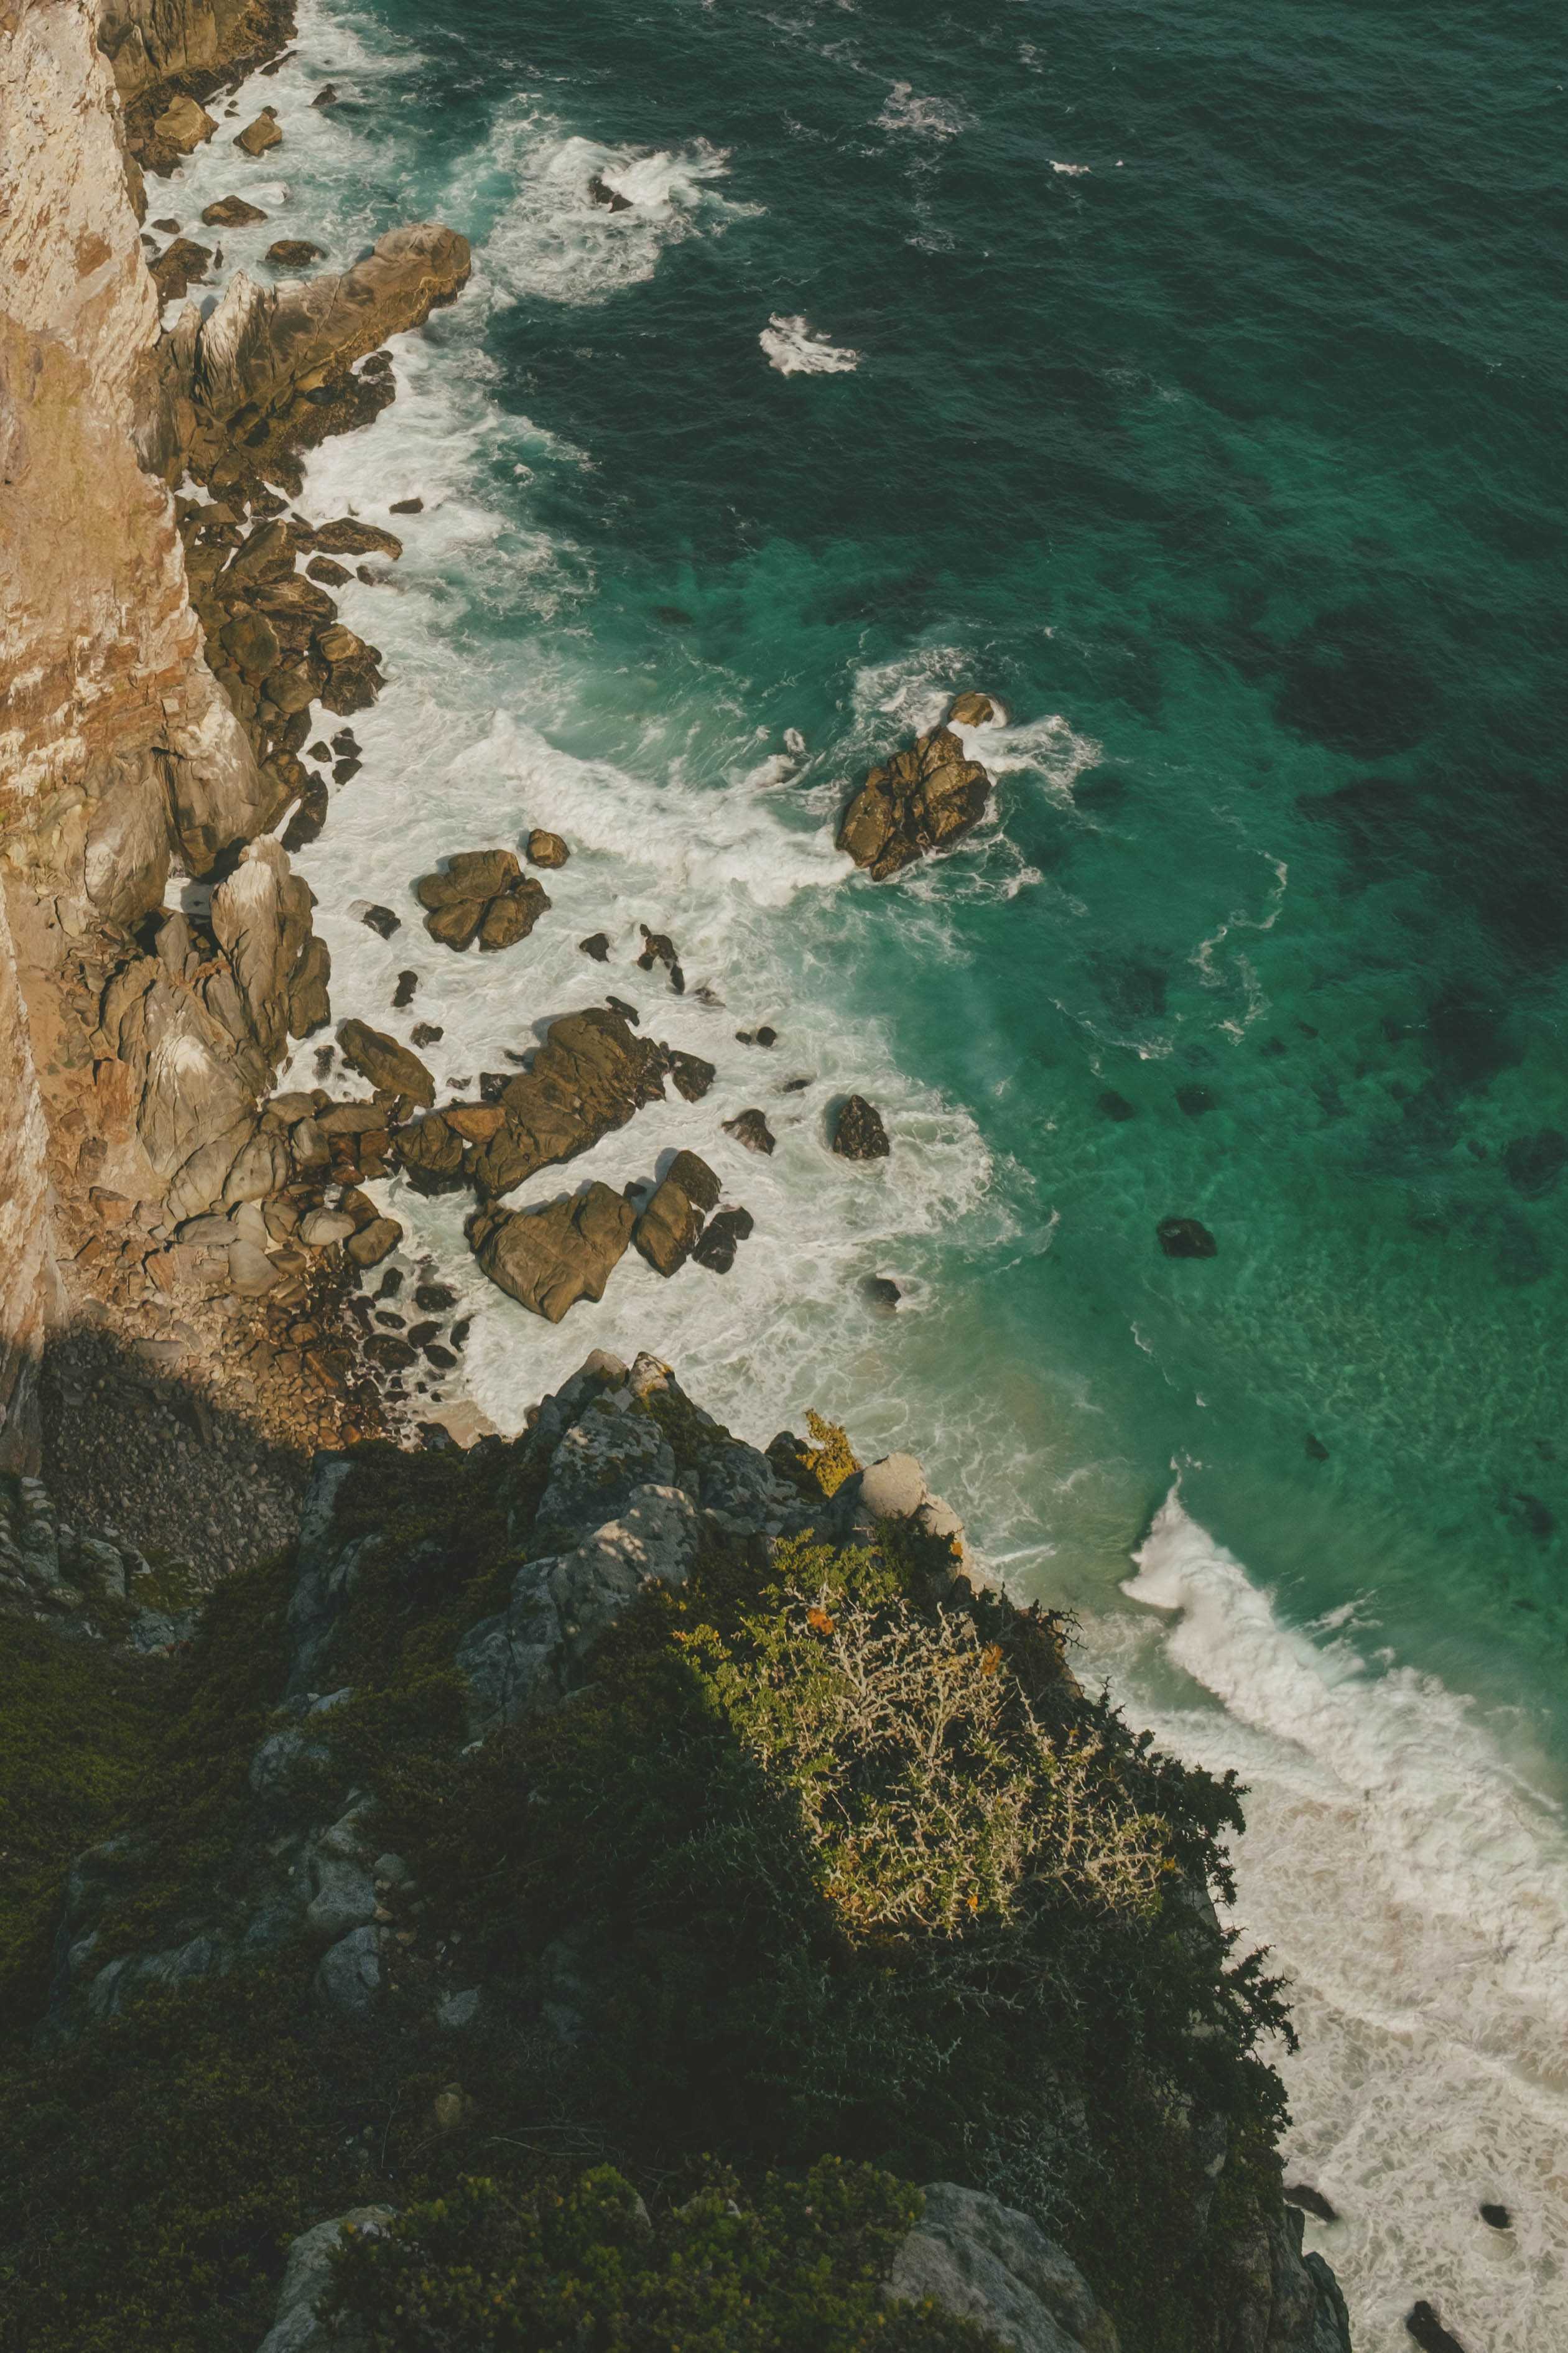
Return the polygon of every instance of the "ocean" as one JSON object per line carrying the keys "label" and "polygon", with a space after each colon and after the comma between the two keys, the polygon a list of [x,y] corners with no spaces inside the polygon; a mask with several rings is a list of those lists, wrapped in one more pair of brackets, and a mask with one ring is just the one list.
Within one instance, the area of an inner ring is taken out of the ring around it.
{"label": "ocean", "polygon": [[[307,0],[294,58],[239,100],[278,107],[285,142],[255,162],[217,138],[167,188],[176,215],[237,191],[270,217],[223,238],[223,275],[302,235],[342,267],[399,220],[439,217],[474,240],[473,286],[395,352],[396,405],[310,460],[301,510],[316,520],[420,498],[389,581],[340,591],[344,619],[384,650],[389,689],[354,724],[365,760],[299,865],[318,895],[338,1015],[444,1030],[427,1059],[457,1091],[608,988],[720,1071],[705,1103],[657,1107],[516,1200],[651,1176],[673,1146],[698,1148],[757,1221],[729,1277],[621,1264],[604,1303],[549,1329],[484,1282],[461,1240],[465,1200],[384,1197],[473,1312],[469,1388],[503,1429],[595,1346],[665,1356],[694,1395],[759,1441],[817,1406],[867,1454],[911,1447],[1013,1590],[1075,1611],[1082,1662],[1178,1750],[1250,1783],[1236,1917],[1289,1978],[1300,2032],[1286,2166],[1341,2211],[1307,2228],[1343,2281],[1363,2353],[1395,2353],[1420,2295],[1472,2353],[1548,2353],[1568,2341],[1568,1713],[1565,1698],[1568,850],[1564,743],[1563,33],[1543,8],[1144,5],[1004,0],[962,14],[933,0],[452,0],[443,11]],[[874,886],[832,846],[848,790],[970,688],[1006,714],[967,738],[998,782],[993,818],[955,854]],[[542,825],[573,848],[533,937],[500,957],[453,956],[422,934],[409,882],[450,850],[517,843]],[[859,1166],[826,1150],[826,1120],[849,1091],[882,1110],[892,1157]],[[677,941],[687,994],[635,965],[642,923]],[[1173,1214],[1209,1227],[1213,1259],[1166,1260],[1154,1229]],[[778,1148],[751,1155],[719,1123],[755,1104]],[[365,900],[405,916],[384,942],[353,913]]]}

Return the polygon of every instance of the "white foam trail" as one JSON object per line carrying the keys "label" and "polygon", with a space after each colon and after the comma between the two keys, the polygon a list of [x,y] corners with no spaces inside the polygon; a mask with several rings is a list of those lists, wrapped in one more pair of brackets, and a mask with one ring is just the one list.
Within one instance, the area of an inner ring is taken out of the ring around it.
{"label": "white foam trail", "polygon": [[803,316],[773,314],[758,340],[773,368],[784,375],[852,373],[858,365],[860,353],[847,347],[837,347]]}
{"label": "white foam trail", "polygon": [[[467,162],[453,194],[453,209],[462,213],[468,190],[489,191],[499,180],[511,192],[484,239],[484,269],[500,301],[538,297],[570,305],[593,305],[652,277],[663,251],[694,234],[721,234],[729,222],[758,209],[722,200],[714,185],[730,171],[729,154],[700,139],[680,147],[649,152],[618,150],[566,132],[544,107],[525,97],[507,105],[495,121],[486,149]],[[626,209],[610,208],[588,193],[595,178],[625,200]]]}
{"label": "white foam trail", "polygon": [[[1562,1811],[1506,1754],[1503,1725],[1432,1677],[1395,1665],[1377,1673],[1349,1641],[1349,1620],[1327,1641],[1289,1626],[1236,1559],[1189,1516],[1174,1490],[1158,1513],[1124,1589],[1138,1603],[1180,1614],[1162,1643],[1164,1657],[1223,1702],[1227,1714],[1150,1701],[1146,1662],[1124,1654],[1119,1673],[1139,1715],[1184,1755],[1216,1770],[1233,1767],[1250,1786],[1247,1831],[1239,1847],[1237,1917],[1248,1938],[1268,1943],[1287,1978],[1304,2048],[1282,2067],[1293,2108],[1286,2166],[1340,2208],[1340,2224],[1307,2228],[1332,2262],[1350,2299],[1358,2353],[1408,2353],[1403,2316],[1416,2297],[1426,2297],[1463,2344],[1482,2353],[1559,2353],[1568,2339],[1568,1845]],[[1483,2199],[1509,2206],[1516,2227],[1504,2236],[1478,2219]]]}
{"label": "white foam trail", "polygon": [[1054,174],[1070,177],[1088,176],[1093,167],[1052,160],[1051,168]]}
{"label": "white foam trail", "polygon": [[960,104],[953,100],[917,95],[908,81],[895,81],[881,112],[876,117],[877,127],[894,132],[906,132],[928,139],[946,140],[972,126],[973,119]]}

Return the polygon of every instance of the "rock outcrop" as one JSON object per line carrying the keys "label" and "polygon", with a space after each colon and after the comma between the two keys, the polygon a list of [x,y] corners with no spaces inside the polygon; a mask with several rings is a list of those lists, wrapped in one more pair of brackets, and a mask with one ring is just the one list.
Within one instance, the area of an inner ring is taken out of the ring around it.
{"label": "rock outcrop", "polygon": [[839,1108],[834,1124],[832,1148],[837,1155],[861,1162],[889,1155],[890,1146],[883,1121],[875,1107],[860,1095],[849,1095]]}
{"label": "rock outcrop", "polygon": [[619,1014],[595,1007],[554,1020],[529,1071],[510,1080],[499,1098],[504,1124],[473,1155],[470,1173],[483,1198],[501,1197],[543,1167],[570,1160],[611,1131],[625,1124],[646,1103],[663,1099],[666,1055],[657,1041],[637,1036]]}
{"label": "rock outcrop", "polygon": [[899,2249],[888,2284],[894,2299],[918,2304],[928,2297],[942,2308],[989,2329],[1016,2353],[1121,2353],[1118,2334],[1071,2258],[1030,2216],[984,2192],[945,2182],[926,2185],[922,2216]]}
{"label": "rock outcrop", "polygon": [[[989,806],[992,780],[984,766],[967,757],[951,725],[943,724],[921,736],[913,746],[871,771],[846,809],[837,834],[837,846],[878,881],[886,880],[922,856],[952,848],[978,824]],[[991,707],[984,697],[964,696],[952,708],[959,723],[980,723],[971,713],[983,702],[989,716]]]}
{"label": "rock outcrop", "polygon": [[426,912],[425,929],[433,939],[460,953],[477,940],[482,952],[499,950],[526,937],[552,902],[537,879],[524,876],[515,853],[506,849],[457,853],[444,870],[424,876],[416,883],[416,896]]}
{"label": "rock outcrop", "polygon": [[482,1271],[520,1303],[555,1324],[581,1299],[597,1302],[631,1240],[637,1213],[624,1197],[596,1182],[577,1197],[523,1213],[494,1208],[478,1213],[469,1225],[469,1239]]}

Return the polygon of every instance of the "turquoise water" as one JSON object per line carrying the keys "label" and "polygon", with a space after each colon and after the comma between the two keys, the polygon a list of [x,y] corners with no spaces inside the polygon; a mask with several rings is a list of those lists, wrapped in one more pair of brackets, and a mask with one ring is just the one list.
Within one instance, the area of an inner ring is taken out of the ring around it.
{"label": "turquoise water", "polygon": [[[397,967],[416,964],[456,1080],[600,982],[572,943],[603,925],[618,938],[611,985],[721,1070],[709,1105],[648,1115],[581,1165],[617,1185],[692,1142],[759,1218],[731,1284],[622,1270],[602,1308],[547,1335],[467,1271],[458,1204],[395,1205],[475,1298],[475,1387],[503,1423],[595,1344],[653,1346],[758,1437],[817,1401],[870,1449],[910,1442],[1018,1588],[1079,1609],[1089,1655],[1189,1750],[1243,1766],[1257,1790],[1241,1912],[1294,1972],[1310,2051],[1291,2077],[1300,2157],[1350,2217],[1321,2240],[1351,2285],[1363,2346],[1392,2348],[1415,2294],[1494,2353],[1544,2353],[1564,2335],[1564,1707],[1568,1080],[1563,1049],[1568,921],[1563,681],[1562,24],[1543,10],[1163,7],[999,0],[977,19],[924,0],[590,0],[308,11],[300,59],[277,79],[286,145],[245,184],[342,257],[411,212],[447,218],[476,240],[475,288],[399,353],[399,404],[311,469],[311,513],[422,495],[395,588],[349,591],[344,616],[387,650],[393,688],[360,729],[368,760],[304,864],[335,952],[337,1010],[378,1018]],[[852,782],[970,686],[1007,709],[973,746],[998,776],[995,821],[954,857],[878,889],[834,858],[830,828]],[[574,843],[550,929],[493,965],[365,934],[349,901],[395,896],[434,855],[543,821]],[[823,1149],[824,1113],[851,1085],[882,1103],[895,1143],[888,1169],[844,1170]],[[669,930],[725,1009],[668,998],[626,961],[640,920]],[[1142,1582],[1183,1620],[1127,1609],[1116,1589],[1178,1472],[1182,1512],[1156,1522]],[[751,1163],[717,1121],[749,1101],[769,1109],[780,1152]],[[1204,1219],[1218,1256],[1166,1261],[1153,1228],[1173,1212]],[[1521,2219],[1507,2245],[1473,2221],[1476,2199],[1505,2194]],[[235,170],[209,151],[184,175],[204,198]],[[906,1292],[891,1318],[866,1300],[871,1272]],[[630,199],[613,216],[587,200],[595,171]],[[302,100],[330,71],[344,103],[310,114]],[[733,1039],[761,1019],[781,1032],[771,1057]]]}

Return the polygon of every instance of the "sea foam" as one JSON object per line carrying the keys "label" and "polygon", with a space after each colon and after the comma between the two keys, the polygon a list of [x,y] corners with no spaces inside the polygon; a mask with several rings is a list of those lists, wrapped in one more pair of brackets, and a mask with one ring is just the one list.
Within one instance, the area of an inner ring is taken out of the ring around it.
{"label": "sea foam", "polygon": [[[1562,1810],[1501,1725],[1430,1675],[1362,1653],[1352,1620],[1310,1630],[1290,1626],[1238,1561],[1191,1518],[1174,1489],[1155,1517],[1124,1590],[1138,1604],[1179,1614],[1161,1643],[1164,1696],[1122,1630],[1120,1676],[1136,1714],[1190,1760],[1238,1771],[1250,1790],[1238,1854],[1237,1922],[1286,1976],[1303,2049],[1281,2063],[1292,2107],[1286,2174],[1317,2187],[1342,2213],[1338,2225],[1307,2227],[1338,2271],[1356,2317],[1358,2353],[1405,2353],[1404,2315],[1419,2296],[1430,2300],[1461,2343],[1494,2353],[1555,2353],[1568,2339],[1568,1850]],[[1226,1709],[1170,1704],[1169,1667],[1189,1676]],[[1481,2200],[1507,2205],[1515,2227],[1500,2235],[1478,2218]]]}
{"label": "sea foam", "polygon": [[773,314],[758,340],[772,366],[784,375],[853,373],[861,355],[853,349],[836,346],[803,316]]}

